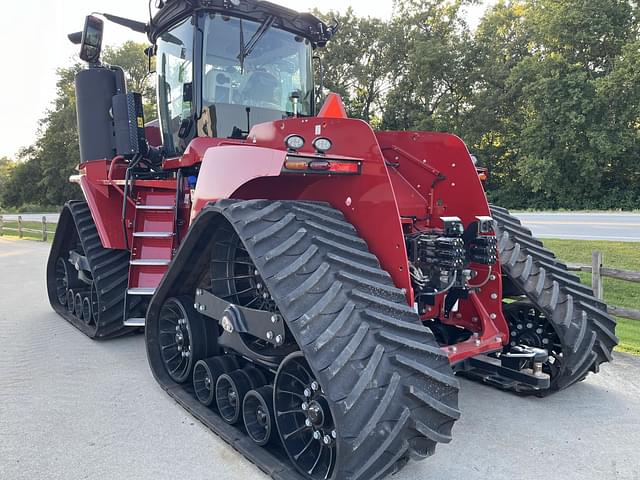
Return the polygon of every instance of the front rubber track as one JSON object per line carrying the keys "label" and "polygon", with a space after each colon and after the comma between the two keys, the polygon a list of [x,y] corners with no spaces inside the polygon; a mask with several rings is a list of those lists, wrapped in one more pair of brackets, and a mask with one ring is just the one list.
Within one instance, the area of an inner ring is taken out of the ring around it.
{"label": "front rubber track", "polygon": [[[88,205],[82,201],[71,201],[64,205],[56,231],[47,267],[47,283],[50,302],[55,311],[88,336],[95,339],[108,339],[131,332],[131,328],[123,326],[123,317],[124,297],[128,283],[129,251],[109,249],[103,247]],[[97,288],[98,305],[99,313],[95,324],[88,325],[69,313],[57,301],[55,294],[55,263],[60,256],[68,260],[70,249],[75,248],[78,238],[91,269],[91,273]]]}
{"label": "front rubber track", "polygon": [[357,479],[375,480],[396,471],[410,458],[424,458],[433,453],[437,442],[450,442],[452,425],[459,416],[457,395],[459,386],[446,356],[438,346],[431,332],[422,326],[416,313],[407,304],[403,291],[395,287],[389,274],[381,268],[377,257],[370,253],[365,242],[339,211],[325,204],[307,202],[223,201],[211,207],[221,212],[233,226],[242,240],[330,402],[338,432],[337,459],[333,478],[342,480]]}
{"label": "front rubber track", "polygon": [[526,296],[538,310],[542,311],[552,324],[562,343],[563,361],[562,368],[558,375],[553,378],[550,391],[561,390],[585,378],[589,372],[597,373],[601,364],[612,360],[612,350],[618,342],[615,332],[616,320],[608,314],[606,305],[594,297],[590,288],[580,283],[580,279],[568,271],[566,265],[557,259],[553,253],[544,247],[542,242],[534,238],[530,230],[522,226],[520,221],[503,208],[491,205],[492,216],[497,222],[498,245],[502,272],[505,277],[505,291]]}

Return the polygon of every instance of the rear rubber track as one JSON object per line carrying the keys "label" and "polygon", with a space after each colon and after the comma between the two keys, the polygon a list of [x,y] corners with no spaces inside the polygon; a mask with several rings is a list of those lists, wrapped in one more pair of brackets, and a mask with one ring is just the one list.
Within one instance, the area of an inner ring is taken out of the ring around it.
{"label": "rear rubber track", "polygon": [[[88,205],[82,201],[69,201],[64,207],[54,240],[48,264],[47,279],[50,302],[55,311],[88,336],[95,339],[106,339],[116,337],[131,332],[131,329],[123,325],[124,296],[127,288],[130,253],[126,250],[107,249],[103,247]],[[79,238],[80,244],[89,264],[97,292],[99,314],[95,322],[88,325],[71,314],[55,299],[55,287],[51,284],[57,258],[62,256],[66,260],[69,256],[69,249],[74,247],[75,238]]]}
{"label": "rear rubber track", "polygon": [[616,320],[608,314],[606,305],[594,297],[590,288],[580,283],[580,279],[568,271],[566,265],[557,259],[553,253],[544,247],[542,242],[534,238],[530,230],[522,226],[520,221],[503,208],[491,205],[492,216],[497,222],[498,247],[506,294],[510,293],[525,295],[536,308],[543,313],[554,328],[562,344],[563,363],[559,374],[552,379],[551,389],[547,393],[563,389],[585,378],[589,372],[597,373],[601,364],[612,360],[612,350],[618,342],[615,332]]}
{"label": "rear rubber track", "polygon": [[[376,256],[370,253],[365,242],[339,211],[326,204],[307,202],[254,200],[250,201],[223,200],[206,207],[195,221],[172,265],[176,272],[168,272],[150,306],[147,319],[147,341],[151,366],[155,376],[165,389],[213,430],[226,439],[247,434],[229,426],[223,427],[191,399],[184,398],[189,389],[167,381],[166,372],[159,372],[155,345],[148,338],[163,299],[177,293],[178,284],[189,284],[184,272],[197,258],[195,250],[200,238],[212,235],[203,225],[229,223],[241,239],[329,402],[337,432],[337,460],[331,480],[375,480],[397,471],[411,458],[421,459],[433,454],[436,444],[450,442],[452,425],[459,418],[458,401],[459,384],[445,355],[438,346],[430,330],[423,326],[414,310],[407,305],[404,292],[394,286],[389,274],[382,269]],[[256,446],[248,450],[234,439],[231,443],[274,478],[290,478],[291,470],[285,476],[281,465],[292,465],[277,451],[270,451],[274,460],[263,461]],[[292,478],[305,478],[297,472]]]}

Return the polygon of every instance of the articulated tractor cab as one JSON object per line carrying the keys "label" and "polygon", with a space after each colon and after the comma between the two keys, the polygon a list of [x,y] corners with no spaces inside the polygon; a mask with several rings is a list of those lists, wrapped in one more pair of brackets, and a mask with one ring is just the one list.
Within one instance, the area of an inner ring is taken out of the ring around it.
{"label": "articulated tractor cab", "polygon": [[144,329],[149,365],[159,384],[185,408],[274,479],[378,479],[398,470],[410,460],[433,455],[436,444],[450,442],[452,425],[459,418],[457,374],[512,392],[543,396],[577,383],[610,359],[615,343],[615,322],[604,305],[505,209],[488,205],[480,172],[461,139],[445,133],[375,131],[366,122],[348,118],[339,96],[330,93],[322,102],[313,77],[313,58],[337,32],[337,26],[262,0],[168,0],[158,2],[155,15],[146,24],[107,14],[99,16],[147,35],[156,64],[158,121],[145,124],[141,95],[127,90],[125,71],[100,62],[103,19],[89,15],[83,32],[71,35],[88,66],[76,76],[77,110],[81,163],[71,181],[80,184],[84,198],[64,205],[47,268],[48,293],[53,309],[92,339],[108,339]]}

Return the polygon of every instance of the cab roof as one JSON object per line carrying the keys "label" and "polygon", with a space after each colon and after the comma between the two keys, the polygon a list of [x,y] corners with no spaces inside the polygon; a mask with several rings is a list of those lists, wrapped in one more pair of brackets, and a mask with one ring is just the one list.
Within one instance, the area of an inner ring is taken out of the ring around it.
{"label": "cab roof", "polygon": [[159,36],[179,21],[199,11],[208,11],[219,12],[230,16],[242,18],[262,23],[271,17],[275,17],[274,27],[283,29],[306,38],[310,40],[314,46],[323,47],[333,34],[333,29],[310,13],[300,13],[288,8],[263,0],[166,0],[163,7],[159,9],[147,27],[148,37],[153,44]]}

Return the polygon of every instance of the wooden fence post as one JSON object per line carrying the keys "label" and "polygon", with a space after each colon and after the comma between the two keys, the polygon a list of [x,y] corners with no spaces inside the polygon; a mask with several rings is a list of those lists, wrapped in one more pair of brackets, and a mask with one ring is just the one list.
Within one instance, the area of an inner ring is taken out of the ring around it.
{"label": "wooden fence post", "polygon": [[595,297],[600,300],[603,300],[603,281],[601,273],[601,270],[603,266],[603,256],[602,252],[598,251],[592,251],[592,287]]}
{"label": "wooden fence post", "polygon": [[0,236],[3,236],[4,222],[4,220],[2,215],[0,215]]}
{"label": "wooden fence post", "polygon": [[47,241],[47,221],[45,216],[43,216],[42,219],[42,241],[45,242]]}
{"label": "wooden fence post", "polygon": [[23,230],[22,217],[20,216],[18,216],[18,224],[19,238],[23,238]]}

